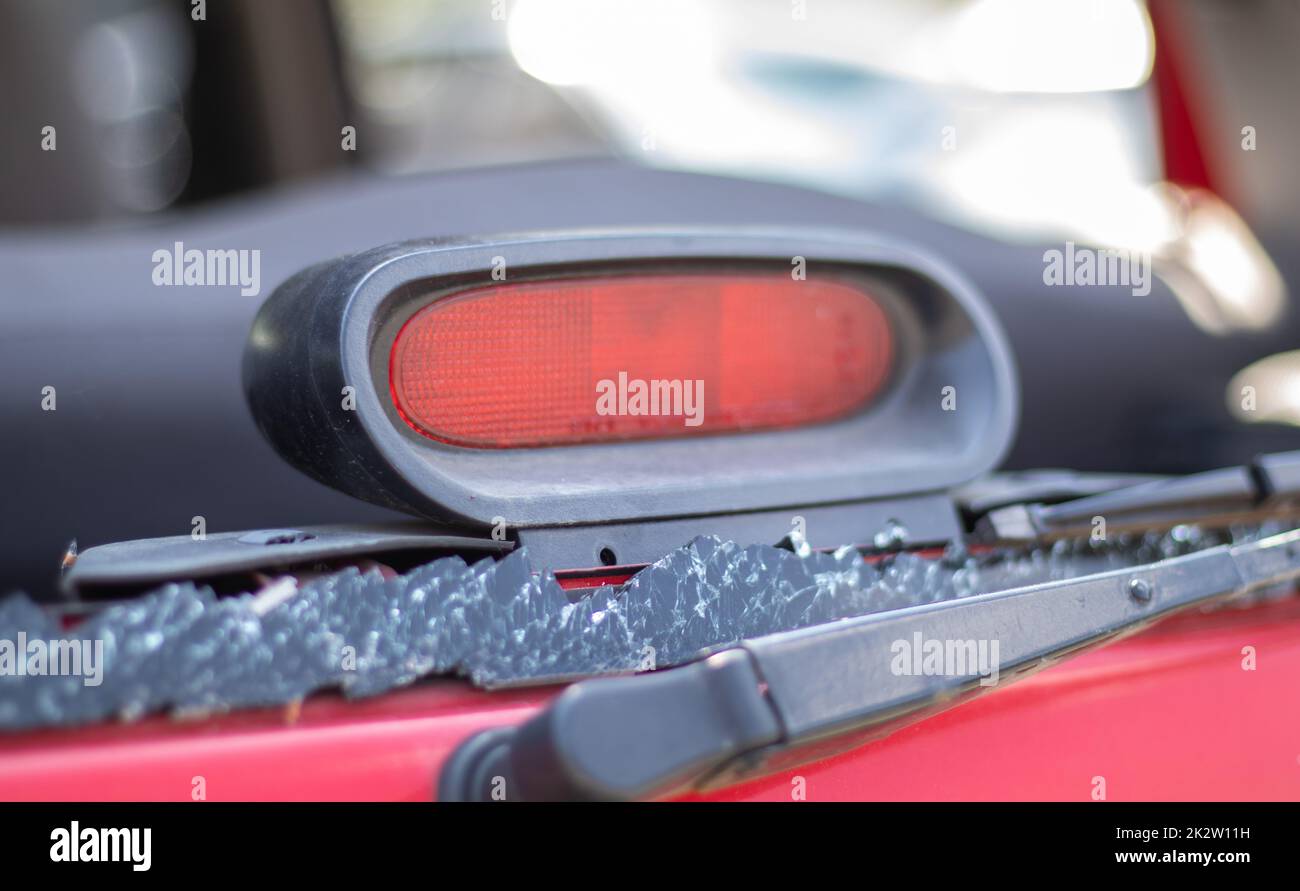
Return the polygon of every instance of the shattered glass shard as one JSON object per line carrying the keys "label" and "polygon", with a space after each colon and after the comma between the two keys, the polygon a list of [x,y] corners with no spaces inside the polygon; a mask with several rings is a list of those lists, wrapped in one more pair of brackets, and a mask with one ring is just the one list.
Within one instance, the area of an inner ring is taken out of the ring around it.
{"label": "shattered glass shard", "polygon": [[[253,594],[219,598],[209,589],[190,583],[171,583],[137,599],[105,608],[67,635],[49,615],[21,594],[0,601],[0,729],[76,724],[116,717],[130,719],[161,710],[204,712],[294,702],[317,690],[337,687],[350,697],[369,696],[433,675],[460,674],[483,686],[554,680],[678,664],[745,639],[856,616],[1150,562],[1230,541],[1250,540],[1279,530],[1272,525],[1216,534],[1185,526],[1168,535],[1123,536],[1112,543],[1061,541],[1049,548],[974,554],[953,545],[938,559],[902,552],[871,563],[849,546],[830,553],[698,538],[636,574],[621,590],[606,586],[573,604],[551,574],[532,575],[525,552],[469,565],[457,557],[440,559],[393,578],[353,568],[302,584],[292,595],[260,603]],[[20,641],[102,641],[102,682],[91,686],[83,675],[15,673]]]}

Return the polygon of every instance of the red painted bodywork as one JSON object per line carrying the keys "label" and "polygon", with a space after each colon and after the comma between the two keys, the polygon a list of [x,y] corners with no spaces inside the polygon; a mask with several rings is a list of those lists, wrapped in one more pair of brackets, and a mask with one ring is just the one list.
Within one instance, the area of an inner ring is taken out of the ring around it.
{"label": "red painted bodywork", "polygon": [[[939,799],[1090,799],[1098,776],[1105,778],[1108,800],[1165,799],[1300,799],[1300,598],[1268,605],[1175,617],[1139,635],[1084,655],[846,753],[778,775],[692,798],[724,800],[790,800],[794,777],[803,776],[808,800]],[[153,719],[134,724],[33,733],[0,738],[0,799],[109,800],[191,800],[195,777],[203,776],[207,800],[430,800],[443,759],[459,742],[477,730],[524,720],[558,692],[556,688],[484,693],[459,682],[439,681],[364,702],[347,702],[335,696],[314,697],[300,709],[248,712],[196,721]],[[1243,647],[1255,647],[1256,670],[1243,670]]]}
{"label": "red painted bodywork", "polygon": [[1166,180],[1185,187],[1205,189],[1227,199],[1222,183],[1212,170],[1201,136],[1208,124],[1204,119],[1209,113],[1209,104],[1199,100],[1203,91],[1195,82],[1195,49],[1188,42],[1181,26],[1179,13],[1170,0],[1156,0],[1147,4],[1157,38],[1152,77],[1161,136],[1162,154]]}

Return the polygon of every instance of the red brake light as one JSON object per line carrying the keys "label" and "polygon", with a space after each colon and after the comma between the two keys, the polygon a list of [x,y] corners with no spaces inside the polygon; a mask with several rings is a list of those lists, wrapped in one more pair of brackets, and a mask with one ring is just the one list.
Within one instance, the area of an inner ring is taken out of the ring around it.
{"label": "red brake light", "polygon": [[425,436],[456,445],[485,448],[540,446],[788,427],[832,420],[859,410],[882,389],[891,367],[894,337],[883,309],[865,292],[837,280],[748,273],[742,274],[673,274],[550,280],[476,288],[436,301],[415,313],[397,333],[390,358],[390,385],[395,407],[408,425]]}

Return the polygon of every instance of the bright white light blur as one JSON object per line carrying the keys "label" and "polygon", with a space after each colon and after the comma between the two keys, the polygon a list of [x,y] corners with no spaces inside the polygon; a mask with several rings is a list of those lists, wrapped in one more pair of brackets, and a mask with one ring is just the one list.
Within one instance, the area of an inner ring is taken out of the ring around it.
{"label": "bright white light blur", "polygon": [[[1300,424],[1300,350],[1273,355],[1249,365],[1235,376],[1229,384],[1226,395],[1228,407],[1237,418],[1245,422]],[[1247,407],[1246,387],[1253,388],[1253,407]]]}
{"label": "bright white light blur", "polygon": [[1154,33],[1144,3],[1134,0],[975,0],[952,21],[941,51],[951,80],[987,90],[1066,93],[1127,89],[1143,84],[1150,75],[1154,57]]}
{"label": "bright white light blur", "polygon": [[1046,232],[1122,241],[1135,247],[1148,247],[1171,236],[1163,210],[1137,185],[1143,178],[1131,138],[1111,109],[1103,104],[1072,103],[1064,107],[1052,102],[1037,101],[1002,111],[985,111],[980,129],[958,127],[967,136],[959,151],[931,156],[940,168],[933,187],[937,198],[977,225],[991,225],[1009,235],[1034,239]]}
{"label": "bright white light blur", "polygon": [[1157,271],[1174,292],[1193,321],[1208,333],[1225,334],[1234,331],[1261,331],[1276,323],[1287,303],[1287,288],[1274,264],[1247,225],[1224,201],[1205,191],[1184,192],[1170,185],[1163,188],[1169,213],[1178,228],[1177,236],[1156,249]]}
{"label": "bright white light blur", "polygon": [[1181,248],[1183,261],[1216,296],[1222,312],[1241,328],[1261,331],[1277,320],[1285,304],[1285,284],[1267,254],[1241,218],[1226,204],[1209,196],[1195,204],[1188,218]]}
{"label": "bright white light blur", "polygon": [[520,0],[510,13],[508,35],[511,51],[518,65],[527,73],[547,83],[565,86],[658,83],[660,88],[682,82],[712,64],[713,41],[702,5],[694,0],[660,0],[651,4],[637,0]]}
{"label": "bright white light blur", "polygon": [[577,89],[599,112],[630,154],[648,163],[671,164],[694,169],[743,168],[748,175],[788,178],[790,168],[818,171],[830,182],[859,163],[852,138],[838,127],[811,120],[802,112],[727,74],[722,63],[722,49],[706,3],[693,0],[522,0],[511,11],[508,34],[511,51],[519,68],[547,83]]}
{"label": "bright white light blur", "polygon": [[1246,224],[1225,202],[1208,192],[1188,192],[1166,183],[1147,185],[1120,122],[1102,107],[1036,105],[998,120],[998,126],[985,128],[961,150],[942,158],[934,202],[943,202],[969,224],[992,227],[1008,236],[1025,239],[1070,238],[1101,247],[1116,248],[1150,255],[1157,274],[1173,291],[1191,320],[1210,334],[1262,330],[1275,323],[1286,305],[1286,287],[1275,266]]}

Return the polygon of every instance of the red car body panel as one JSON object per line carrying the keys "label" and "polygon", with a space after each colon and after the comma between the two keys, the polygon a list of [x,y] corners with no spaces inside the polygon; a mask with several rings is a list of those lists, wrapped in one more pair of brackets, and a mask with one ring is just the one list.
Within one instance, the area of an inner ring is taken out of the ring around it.
{"label": "red car body panel", "polygon": [[[1262,606],[1175,617],[1139,635],[1082,655],[849,752],[763,779],[686,798],[735,801],[790,800],[797,785],[809,800],[1089,800],[1103,776],[1107,800],[1300,799],[1300,600],[1292,598]],[[455,681],[438,681],[370,700],[349,702],[335,696],[315,696],[299,709],[250,711],[199,720],[149,719],[138,723],[30,733],[0,738],[0,799],[93,800],[192,800],[200,776],[207,800],[431,800],[440,768],[452,749],[477,730],[524,721],[558,692],[556,687],[486,693]],[[1254,647],[1255,669],[1244,668],[1246,647]]]}

